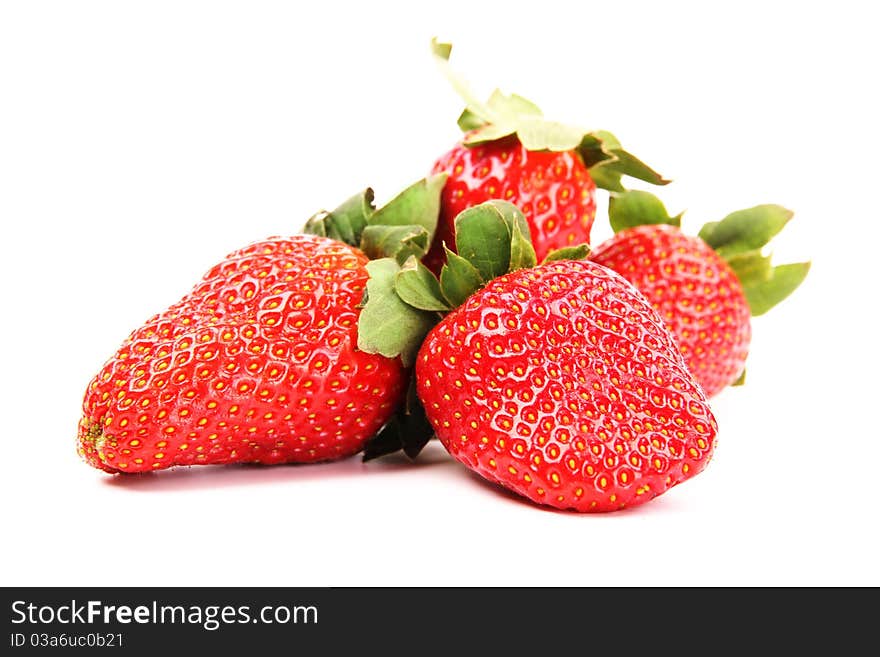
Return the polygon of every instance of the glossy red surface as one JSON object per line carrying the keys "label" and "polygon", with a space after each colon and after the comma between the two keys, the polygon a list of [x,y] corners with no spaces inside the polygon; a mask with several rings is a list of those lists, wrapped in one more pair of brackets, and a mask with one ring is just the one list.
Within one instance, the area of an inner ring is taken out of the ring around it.
{"label": "glossy red surface", "polygon": [[491,199],[504,199],[516,205],[523,211],[529,224],[532,239],[539,262],[549,252],[561,247],[588,242],[596,211],[595,186],[586,167],[575,152],[543,152],[527,151],[514,136],[470,148],[459,144],[434,164],[433,173],[448,172],[449,177],[443,191],[438,229],[431,250],[423,262],[437,273],[445,260],[442,243],[455,250],[454,219],[463,210]]}
{"label": "glossy red surface", "polygon": [[438,437],[455,458],[484,477],[539,503],[579,511],[609,511],[645,502],[701,471],[712,457],[717,427],[702,390],[690,374],[673,339],[648,301],[618,274],[588,261],[561,261],[502,276],[472,296],[431,331],[419,353],[416,366],[418,392]]}
{"label": "glossy red surface", "polygon": [[356,249],[330,239],[303,235],[259,242],[234,253],[212,269],[187,296],[134,331],[87,387],[78,443],[80,453],[90,465],[112,472],[143,472],[181,465],[251,462],[268,464],[325,460],[354,454],[387,420],[401,396],[403,375],[399,361],[356,350],[358,309],[367,279],[366,256]]}
{"label": "glossy red surface", "polygon": [[636,286],[651,302],[674,335],[688,366],[710,397],[736,381],[744,369],[751,336],[750,310],[739,280],[726,262],[700,238],[686,235],[675,227],[663,225],[648,225],[625,230],[596,248],[591,257],[593,261],[613,269]]}

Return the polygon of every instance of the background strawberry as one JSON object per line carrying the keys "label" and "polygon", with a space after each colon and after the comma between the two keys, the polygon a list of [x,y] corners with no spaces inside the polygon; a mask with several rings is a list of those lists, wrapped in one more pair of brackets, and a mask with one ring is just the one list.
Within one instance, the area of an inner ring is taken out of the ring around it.
{"label": "background strawberry", "polygon": [[[367,312],[359,307],[370,286],[368,257],[358,248],[318,234],[264,240],[235,252],[211,269],[189,294],[133,332],[87,387],[79,430],[78,451],[89,464],[109,472],[144,472],[180,465],[250,462],[267,464],[317,461],[353,455],[386,423],[403,398],[407,377],[404,368],[411,363],[415,350],[400,349],[392,356],[382,356],[369,331],[359,331],[359,321]],[[308,222],[309,230],[358,243],[378,257],[399,252],[422,254],[435,224],[443,177],[419,181],[378,211],[372,207],[372,190],[366,190],[332,212],[321,212]]]}
{"label": "background strawberry", "polygon": [[733,213],[720,222],[707,224],[698,237],[685,235],[678,227],[681,215],[670,217],[660,200],[645,192],[631,191],[612,195],[609,212],[616,235],[596,248],[591,256],[592,260],[618,272],[646,295],[672,331],[689,367],[710,397],[743,377],[751,335],[750,316],[764,313],[787,296],[803,281],[810,263],[798,263],[771,267],[770,258],[761,252],[762,247],[791,219],[793,213],[777,205],[764,205]]}
{"label": "background strawberry", "polygon": [[443,191],[436,243],[425,260],[425,265],[438,272],[445,259],[442,244],[455,248],[454,218],[462,211],[491,199],[504,199],[521,208],[527,218],[538,258],[544,258],[551,250],[588,241],[596,210],[595,185],[583,160],[575,151],[535,151],[526,149],[514,134],[498,140],[469,146],[460,143],[434,164],[433,173],[447,172],[450,177]]}
{"label": "background strawberry", "polygon": [[701,388],[689,372],[671,334],[645,297],[615,272],[583,259],[588,250],[583,246],[555,252],[539,267],[528,239],[525,217],[512,205],[494,200],[466,211],[455,220],[460,254],[450,252],[438,281],[423,267],[411,261],[398,275],[394,290],[409,306],[449,313],[427,335],[416,360],[417,393],[430,426],[453,457],[483,476],[541,504],[581,511],[608,511],[643,503],[701,471],[712,456],[717,428]]}
{"label": "background strawberry", "polygon": [[604,131],[589,131],[545,120],[539,108],[530,101],[516,94],[506,95],[496,90],[485,103],[478,101],[462,80],[447,65],[452,46],[434,41],[433,48],[437,61],[466,103],[466,108],[459,119],[459,125],[466,133],[462,141],[435,163],[433,173],[447,173],[449,177],[443,196],[436,240],[424,263],[437,274],[444,261],[444,244],[455,252],[454,218],[463,210],[491,199],[503,199],[519,207],[525,215],[537,257],[542,260],[550,251],[563,247],[588,242],[596,210],[595,186],[622,191],[621,176],[628,175],[656,184],[667,183],[661,176],[622,148],[614,135]]}

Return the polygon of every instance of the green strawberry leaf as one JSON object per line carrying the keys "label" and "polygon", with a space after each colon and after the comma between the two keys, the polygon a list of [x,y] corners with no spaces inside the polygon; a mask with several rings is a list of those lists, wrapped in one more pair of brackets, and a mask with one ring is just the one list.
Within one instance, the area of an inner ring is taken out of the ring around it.
{"label": "green strawberry leaf", "polygon": [[550,252],[544,259],[542,264],[563,260],[577,260],[586,259],[589,255],[591,251],[589,244],[581,244],[575,246],[563,247]]}
{"label": "green strawberry leaf", "polygon": [[665,178],[638,158],[627,151],[620,149],[615,149],[613,152],[617,159],[615,162],[609,164],[614,170],[619,172],[624,175],[656,185],[662,186],[667,184],[672,181]]}
{"label": "green strawberry leaf", "polygon": [[440,283],[431,271],[421,264],[415,256],[411,256],[404,264],[395,277],[394,284],[395,291],[404,302],[415,308],[428,311],[445,312],[450,309],[444,298],[440,288]]}
{"label": "green strawberry leaf", "polygon": [[452,44],[440,42],[435,36],[431,42],[431,49],[434,56],[446,61],[450,58],[452,48]]}
{"label": "green strawberry leaf", "polygon": [[707,223],[700,231],[699,236],[711,246],[723,257],[727,258],[735,254],[759,249],[767,244],[775,235],[779,233],[793,216],[793,212],[779,205],[765,204],[731,213],[720,221]]}
{"label": "green strawberry leaf", "polygon": [[665,185],[670,182],[646,164],[622,148],[618,139],[610,132],[601,130],[586,134],[578,147],[578,152],[590,170],[591,176],[599,187],[611,191],[621,192],[625,190],[621,182],[622,176],[630,176],[657,185]]}
{"label": "green strawberry leaf", "polygon": [[430,244],[430,237],[427,231],[423,226],[415,225],[405,225],[401,226],[389,225],[369,225],[363,230],[360,248],[370,259],[393,258],[399,263],[405,262],[410,256],[422,257],[426,254]]}
{"label": "green strawberry leaf", "polygon": [[443,296],[452,308],[460,305],[472,294],[482,287],[485,282],[476,268],[466,259],[451,251],[444,245],[446,253],[446,262],[441,269],[440,280],[440,285]]}
{"label": "green strawberry leaf", "polygon": [[520,212],[521,221],[515,221],[511,227],[510,259],[508,271],[515,271],[519,269],[525,269],[534,267],[537,263],[536,253],[531,241],[528,226],[523,215]]}
{"label": "green strawberry leaf", "polygon": [[305,224],[303,232],[335,239],[360,248],[371,258],[395,257],[402,264],[411,254],[421,257],[427,252],[436,229],[439,214],[441,193],[447,177],[446,172],[416,181],[378,210],[373,206],[374,192],[369,188],[350,198],[332,212],[322,211],[315,214]]}
{"label": "green strawberry leaf", "polygon": [[730,386],[743,386],[746,382],[746,369],[743,369],[740,375]]}
{"label": "green strawberry leaf", "polygon": [[423,407],[416,394],[415,377],[411,375],[405,401],[376,436],[369,440],[365,446],[363,461],[366,462],[402,450],[411,459],[415,459],[434,434],[433,428],[428,420]]}
{"label": "green strawberry leaf", "polygon": [[494,204],[484,203],[462,211],[454,220],[456,243],[458,254],[472,264],[480,274],[482,280],[487,281],[507,272],[510,263],[511,249],[511,229],[501,212]]}
{"label": "green strawberry leaf", "polygon": [[744,290],[753,316],[762,315],[768,311],[791,294],[804,280],[810,268],[810,262],[803,262],[776,266],[771,269],[769,275],[765,280],[743,285]]}
{"label": "green strawberry leaf", "polygon": [[415,224],[424,227],[429,237],[429,242],[433,237],[436,227],[439,214],[441,192],[449,174],[442,173],[419,180],[408,187],[386,204],[374,212],[368,219],[368,225],[406,226]]}
{"label": "green strawberry leaf", "polygon": [[444,76],[458,94],[465,102],[470,113],[480,119],[485,123],[492,123],[497,122],[499,118],[492,109],[478,99],[466,81],[453,71],[448,62],[452,48],[451,44],[439,42],[435,37],[431,42],[431,50],[435,61]]}
{"label": "green strawberry leaf", "polygon": [[751,251],[740,253],[730,257],[726,260],[730,266],[734,271],[744,288],[748,286],[756,286],[769,280],[772,276],[771,257],[763,255],[760,249],[756,249]]}
{"label": "green strawberry leaf", "polygon": [[585,134],[577,149],[586,166],[590,169],[591,176],[598,187],[611,191],[621,192],[626,191],[621,182],[622,176],[630,176],[657,185],[665,185],[670,182],[646,164],[622,148],[618,139],[610,132],[600,130]]}
{"label": "green strawberry leaf", "polygon": [[665,224],[680,227],[682,214],[671,217],[660,199],[648,192],[636,190],[629,190],[621,192],[611,192],[608,209],[611,226],[615,233],[619,232],[625,229],[648,224]]}
{"label": "green strawberry leaf", "polygon": [[487,105],[497,116],[506,119],[511,122],[516,122],[525,117],[533,117],[538,118],[543,116],[542,111],[533,103],[529,100],[516,94],[505,95],[499,89],[493,91],[488,100]]}
{"label": "green strawberry leaf", "polygon": [[483,143],[495,141],[511,135],[516,132],[516,125],[511,123],[484,123],[482,126],[465,135],[461,142],[467,146],[474,146]]}
{"label": "green strawberry leaf", "polygon": [[623,149],[616,137],[607,131],[588,132],[579,128],[544,119],[541,110],[531,101],[516,94],[505,94],[498,90],[494,91],[486,103],[482,103],[461,76],[452,71],[449,62],[452,48],[451,44],[438,42],[436,38],[431,41],[432,52],[441,71],[465,103],[465,109],[458,118],[458,125],[466,134],[462,141],[468,147],[508,137],[515,133],[526,149],[537,151],[567,151],[577,149],[598,186],[614,191],[623,191],[622,176],[629,176],[654,184],[663,185],[669,182],[645,163]]}
{"label": "green strawberry leaf", "polygon": [[414,361],[418,349],[427,333],[437,321],[437,314],[414,308],[403,301],[394,290],[395,277],[401,268],[392,257],[369,261],[366,266],[369,276],[366,292],[366,302],[362,309],[358,323],[358,348],[366,353],[380,354],[389,358],[400,356],[403,365],[408,368]]}
{"label": "green strawberry leaf", "polygon": [[579,128],[539,118],[523,117],[516,125],[516,133],[523,146],[530,151],[566,151],[574,149],[582,142],[585,130]]}
{"label": "green strawberry leaf", "polygon": [[481,119],[467,108],[465,108],[462,112],[457,121],[459,128],[464,132],[469,132],[487,124],[485,121]]}
{"label": "green strawberry leaf", "polygon": [[362,231],[375,211],[373,204],[374,194],[373,189],[367,188],[347,200],[332,212],[321,211],[312,216],[306,223],[303,230],[304,233],[322,236],[341,241],[352,246],[359,246]]}
{"label": "green strawberry leaf", "polygon": [[591,132],[583,135],[581,142],[577,148],[582,160],[589,169],[601,163],[615,158],[612,151],[615,147],[620,148],[615,136],[610,133],[604,133],[605,137],[604,139],[600,137],[598,132]]}
{"label": "green strawberry leaf", "polygon": [[622,183],[622,174],[618,171],[610,167],[599,164],[589,168],[591,178],[598,188],[613,192],[622,192],[626,190]]}

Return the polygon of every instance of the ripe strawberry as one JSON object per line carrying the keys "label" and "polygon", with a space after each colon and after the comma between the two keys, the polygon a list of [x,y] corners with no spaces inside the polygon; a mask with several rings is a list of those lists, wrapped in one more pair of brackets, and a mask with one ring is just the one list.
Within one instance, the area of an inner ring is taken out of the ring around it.
{"label": "ripe strawberry", "polygon": [[89,464],[109,472],[145,472],[180,465],[249,462],[267,464],[320,461],[355,454],[386,423],[402,399],[412,353],[384,357],[372,342],[375,330],[362,324],[368,313],[360,308],[373,264],[361,249],[321,235],[331,235],[364,246],[379,256],[401,249],[423,255],[411,241],[382,238],[400,232],[402,216],[412,223],[405,236],[426,242],[436,220],[442,178],[419,181],[378,211],[373,208],[371,189],[353,198],[331,213],[321,212],[310,220],[306,228],[317,235],[271,238],[236,251],[210,270],[188,295],[132,333],[87,387],[79,430],[78,451]]}
{"label": "ripe strawberry", "polygon": [[241,462],[274,463],[315,461],[352,455],[388,420],[403,391],[403,369],[399,361],[357,350],[358,306],[367,282],[366,257],[358,250],[334,240],[313,236],[268,239],[235,252],[208,272],[200,283],[184,298],[134,331],[87,388],[80,428],[80,451],[90,464],[110,472],[140,472],[180,465]]}
{"label": "ripe strawberry", "polygon": [[485,477],[540,503],[583,511],[607,511],[644,502],[703,470],[714,449],[716,426],[704,396],[685,368],[674,342],[646,300],[615,273],[585,261],[560,261],[499,277],[450,314],[428,336],[418,356],[416,374],[418,394],[439,438],[454,457]]}
{"label": "ripe strawberry", "polygon": [[793,215],[780,206],[761,206],[732,214],[723,221],[708,226],[701,235],[715,246],[717,251],[702,238],[685,235],[677,226],[681,217],[669,217],[661,202],[645,192],[632,191],[612,196],[610,208],[611,221],[620,232],[597,248],[591,256],[592,260],[617,272],[638,288],[654,305],[674,335],[687,364],[708,395],[713,396],[743,375],[751,336],[750,314],[762,314],[793,291],[806,275],[810,264],[802,263],[771,268],[769,258],[761,254],[760,249]]}
{"label": "ripe strawberry", "polygon": [[435,433],[453,457],[483,476],[541,504],[580,511],[608,511],[643,503],[700,472],[712,457],[717,427],[703,392],[687,369],[671,334],[645,297],[616,273],[592,262],[571,259],[585,256],[587,248],[560,251],[536,268],[534,252],[525,237],[525,219],[510,205],[496,200],[468,210],[455,220],[462,254],[446,253],[449,259],[437,282],[424,270],[410,269],[398,280],[397,292],[408,304],[426,307],[457,306],[427,335],[416,360],[417,393]]}
{"label": "ripe strawberry", "polygon": [[444,190],[436,239],[424,262],[433,272],[439,272],[445,258],[444,245],[455,252],[454,218],[463,210],[492,199],[503,199],[523,210],[537,257],[542,260],[551,250],[588,242],[596,210],[596,187],[622,191],[621,176],[628,175],[657,184],[667,183],[661,176],[623,149],[612,134],[602,131],[591,132],[545,120],[539,108],[521,96],[503,94],[496,90],[485,104],[476,100],[462,81],[450,69],[447,61],[452,47],[435,41],[432,47],[438,62],[467,105],[458,123],[466,133],[462,141],[435,163],[432,172],[450,175]]}
{"label": "ripe strawberry", "polygon": [[450,176],[443,191],[441,210],[435,243],[425,260],[427,266],[437,272],[445,259],[442,243],[455,250],[454,219],[461,211],[491,199],[504,199],[521,208],[527,219],[538,259],[543,259],[550,251],[566,246],[588,242],[596,210],[595,185],[580,155],[575,151],[531,151],[525,148],[516,136],[512,135],[502,139],[470,146],[460,143],[434,164],[433,173],[447,172]]}

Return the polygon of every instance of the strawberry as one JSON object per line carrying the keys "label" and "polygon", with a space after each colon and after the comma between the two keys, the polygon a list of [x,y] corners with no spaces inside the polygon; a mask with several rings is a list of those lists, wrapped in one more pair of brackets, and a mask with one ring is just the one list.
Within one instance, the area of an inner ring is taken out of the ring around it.
{"label": "strawberry", "polygon": [[586,512],[610,511],[645,502],[702,471],[713,454],[717,427],[702,390],[688,370],[669,330],[642,294],[618,274],[584,258],[587,247],[569,248],[552,253],[539,267],[528,239],[526,219],[513,205],[491,200],[456,217],[460,254],[446,250],[447,260],[438,281],[424,267],[410,261],[398,275],[394,291],[409,305],[446,314],[425,338],[416,360],[416,389],[428,422],[451,455],[478,474],[540,504]]}
{"label": "strawberry", "polygon": [[444,260],[444,245],[455,251],[454,219],[462,211],[491,199],[501,199],[511,202],[524,212],[537,258],[542,259],[554,249],[588,242],[596,210],[596,187],[622,191],[621,176],[628,175],[656,184],[669,182],[622,148],[616,137],[605,131],[588,131],[545,120],[540,110],[534,103],[516,94],[506,95],[496,90],[485,103],[478,101],[462,80],[447,65],[452,46],[434,41],[433,51],[440,66],[466,102],[466,108],[459,119],[459,125],[466,133],[464,138],[434,164],[433,172],[450,175],[443,193],[436,239],[424,262],[433,272],[439,272]]}
{"label": "strawberry", "polygon": [[613,238],[598,246],[591,256],[592,260],[619,273],[639,289],[654,305],[674,335],[687,364],[708,395],[713,396],[743,377],[751,336],[750,316],[764,313],[787,296],[802,282],[809,268],[809,262],[770,267],[770,257],[762,255],[761,248],[793,217],[791,212],[777,205],[764,205],[733,213],[720,222],[707,225],[698,237],[686,235],[679,228],[681,215],[670,217],[660,200],[645,192],[630,191],[612,195],[609,211],[613,227],[619,231]]}
{"label": "strawberry", "polygon": [[560,152],[528,150],[514,134],[504,138],[471,146],[459,143],[433,166],[433,173],[447,172],[450,177],[444,189],[435,245],[424,261],[432,270],[438,271],[444,260],[443,243],[454,249],[454,218],[462,211],[491,199],[504,199],[521,208],[526,216],[538,258],[544,258],[551,250],[588,241],[596,210],[595,184],[580,155],[573,150]]}
{"label": "strawberry", "polygon": [[[151,471],[173,466],[249,462],[265,464],[321,461],[355,454],[386,423],[403,397],[407,371],[415,352],[384,356],[372,345],[370,329],[361,331],[361,301],[371,285],[368,279],[372,264],[361,249],[323,235],[344,236],[379,255],[402,248],[423,256],[415,242],[428,242],[437,213],[443,177],[417,183],[383,208],[373,209],[370,189],[330,213],[320,213],[310,220],[306,229],[317,234],[270,238],[236,251],[212,268],[186,296],[133,332],[87,387],[79,430],[78,451],[90,465],[115,474]],[[401,236],[402,217],[419,225],[410,225],[403,240],[377,239],[390,234]]]}

